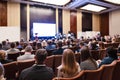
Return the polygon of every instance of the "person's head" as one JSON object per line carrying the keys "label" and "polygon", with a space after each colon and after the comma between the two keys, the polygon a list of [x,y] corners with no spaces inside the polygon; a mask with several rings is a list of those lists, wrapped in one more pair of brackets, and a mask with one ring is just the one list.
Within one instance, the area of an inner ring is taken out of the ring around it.
{"label": "person's head", "polygon": [[79,45],[80,49],[81,48],[84,46],[84,42],[80,42]]}
{"label": "person's head", "polygon": [[2,45],[6,45],[6,41],[2,41]]}
{"label": "person's head", "polygon": [[52,43],[51,39],[50,41],[49,39],[47,42],[48,45],[51,45]]}
{"label": "person's head", "polygon": [[32,46],[26,46],[25,51],[26,52],[32,52],[33,50]]}
{"label": "person's head", "polygon": [[86,59],[91,58],[90,52],[88,47],[86,46],[85,46],[81,48],[81,61],[88,60]]}
{"label": "person's head", "polygon": [[93,41],[90,45],[90,49],[93,50],[97,50],[97,46],[98,47],[96,43],[94,42]]}
{"label": "person's head", "polygon": [[11,48],[15,48],[15,46],[16,46],[14,42],[13,41],[10,45]]}
{"label": "person's head", "polygon": [[62,41],[58,41],[57,43],[57,47],[61,48],[62,46]]}
{"label": "person's head", "polygon": [[5,51],[0,50],[0,59],[3,59],[4,60],[6,56],[6,55]]}
{"label": "person's head", "polygon": [[70,74],[74,74],[77,70],[78,69],[76,63],[76,61],[74,53],[71,49],[65,49],[63,52],[62,61],[63,69],[62,70],[67,73]]}
{"label": "person's head", "polygon": [[44,49],[38,49],[35,54],[35,59],[37,64],[43,64],[45,59],[46,59],[47,55],[47,51]]}
{"label": "person's head", "polygon": [[117,50],[111,46],[106,49],[108,56],[114,58],[115,59],[119,58],[117,56]]}
{"label": "person's head", "polygon": [[20,44],[17,40],[15,43],[16,43],[16,47],[17,46]]}

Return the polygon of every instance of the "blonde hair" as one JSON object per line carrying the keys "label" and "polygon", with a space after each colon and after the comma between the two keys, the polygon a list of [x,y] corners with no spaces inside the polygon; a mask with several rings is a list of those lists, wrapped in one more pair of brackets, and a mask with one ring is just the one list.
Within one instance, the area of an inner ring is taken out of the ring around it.
{"label": "blonde hair", "polygon": [[0,59],[5,59],[6,54],[5,51],[0,50]]}
{"label": "blonde hair", "polygon": [[63,53],[62,62],[63,67],[62,67],[61,71],[71,76],[75,74],[78,70],[78,67],[76,61],[75,56],[73,51],[69,49],[65,49]]}

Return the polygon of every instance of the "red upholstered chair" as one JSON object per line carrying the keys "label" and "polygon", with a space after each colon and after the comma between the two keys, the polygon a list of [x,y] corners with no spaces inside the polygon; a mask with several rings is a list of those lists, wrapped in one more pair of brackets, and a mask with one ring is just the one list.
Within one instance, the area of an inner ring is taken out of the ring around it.
{"label": "red upholstered chair", "polygon": [[57,67],[61,65],[62,57],[62,55],[55,55],[54,58],[54,70],[56,76],[57,74]]}
{"label": "red upholstered chair", "polygon": [[53,70],[54,66],[54,55],[50,56],[48,56],[45,61],[44,64],[45,62],[46,66],[51,67]]}
{"label": "red upholstered chair", "polygon": [[33,59],[29,59],[31,60],[27,60],[17,61],[18,71],[18,75],[16,76],[20,76],[19,75],[23,69],[30,67],[35,63],[35,60]]}
{"label": "red upholstered chair", "polygon": [[58,77],[52,79],[55,80],[100,80],[101,75],[103,70],[102,66],[101,68],[100,68],[96,70],[82,70],[79,74],[74,77],[70,78],[56,78]]}
{"label": "red upholstered chair", "polygon": [[101,80],[112,80],[112,77],[114,69],[116,65],[116,61],[114,61],[110,64],[103,65],[100,67],[103,67],[103,71],[101,76]]}
{"label": "red upholstered chair", "polygon": [[60,78],[56,77],[51,80],[84,80],[84,70],[82,71],[77,75],[75,77],[69,78]]}
{"label": "red upholstered chair", "polygon": [[80,53],[76,53],[75,56],[77,62],[80,63]]}
{"label": "red upholstered chair", "polygon": [[8,80],[15,80],[16,78],[17,68],[16,61],[14,61],[14,62],[3,64],[5,71],[5,78]]}
{"label": "red upholstered chair", "polygon": [[120,60],[116,60],[116,62],[117,62],[115,67],[113,71],[112,80],[120,80]]}
{"label": "red upholstered chair", "polygon": [[18,56],[20,55],[19,52],[17,53],[9,54],[7,55],[8,59],[15,61],[16,61]]}

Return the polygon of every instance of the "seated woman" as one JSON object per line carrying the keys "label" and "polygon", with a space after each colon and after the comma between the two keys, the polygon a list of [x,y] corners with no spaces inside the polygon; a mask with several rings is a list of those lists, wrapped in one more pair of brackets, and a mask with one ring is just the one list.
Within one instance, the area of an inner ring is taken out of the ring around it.
{"label": "seated woman", "polygon": [[6,57],[6,52],[2,50],[0,50],[0,62],[3,64],[7,63],[12,62],[12,60],[8,60]]}
{"label": "seated woman", "polygon": [[81,61],[80,66],[81,70],[93,70],[97,69],[97,64],[95,60],[91,57],[90,52],[88,47],[85,46],[81,48],[81,59],[82,63]]}
{"label": "seated woman", "polygon": [[4,77],[4,69],[2,64],[0,62],[0,80],[6,80]]}
{"label": "seated woman", "polygon": [[63,51],[62,62],[61,64],[58,68],[58,77],[62,77],[69,78],[74,76],[78,74],[80,71],[81,70],[80,67],[75,58],[75,56],[72,50],[68,49],[66,49]]}

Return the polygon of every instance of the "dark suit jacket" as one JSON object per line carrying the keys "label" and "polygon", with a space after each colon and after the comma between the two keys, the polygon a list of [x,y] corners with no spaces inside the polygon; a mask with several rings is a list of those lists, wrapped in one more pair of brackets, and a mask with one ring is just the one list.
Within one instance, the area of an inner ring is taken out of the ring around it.
{"label": "dark suit jacket", "polygon": [[57,49],[54,51],[53,52],[54,55],[62,55],[64,50],[63,48],[58,48],[60,49]]}
{"label": "dark suit jacket", "polygon": [[23,70],[20,75],[19,80],[52,80],[52,79],[54,76],[52,69],[44,65],[34,65],[31,67]]}

